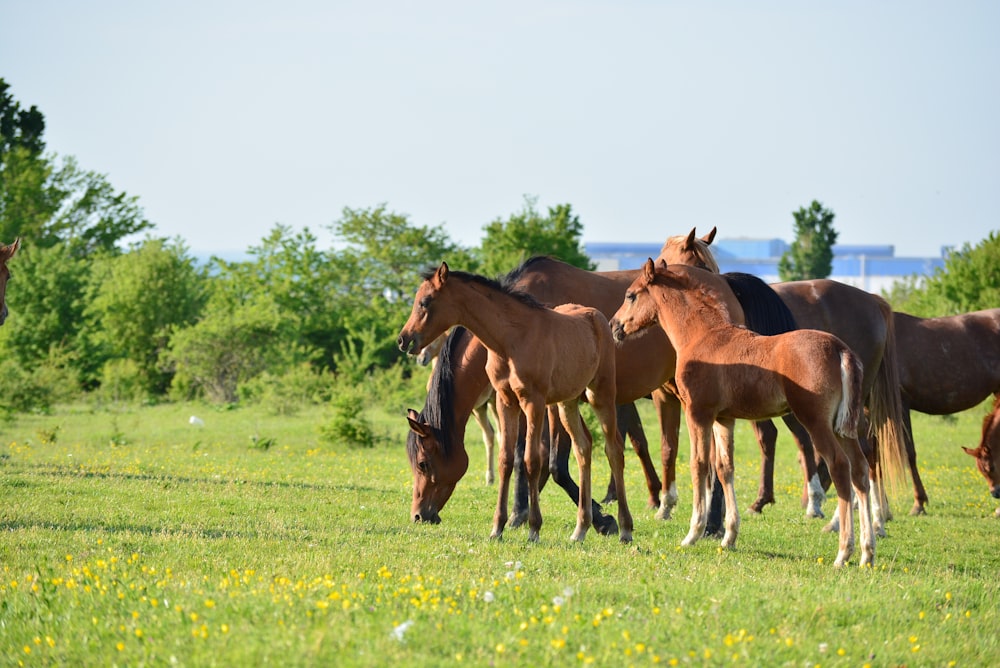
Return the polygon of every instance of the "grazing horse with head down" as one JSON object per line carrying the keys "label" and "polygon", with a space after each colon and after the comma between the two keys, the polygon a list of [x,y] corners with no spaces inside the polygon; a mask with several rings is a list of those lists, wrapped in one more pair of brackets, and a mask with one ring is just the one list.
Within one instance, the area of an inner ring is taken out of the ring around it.
{"label": "grazing horse with head down", "polygon": [[[994,402],[992,410],[984,419],[980,445],[976,449],[962,448],[966,453],[976,458],[977,467],[989,484],[992,497],[1000,500],[1000,396]],[[995,513],[1000,517],[1000,509]]]}
{"label": "grazing horse with head down", "polygon": [[[917,469],[916,456],[909,411],[913,410],[932,415],[948,415],[975,407],[991,395],[1000,398],[1000,307],[950,316],[931,318],[921,318],[900,312],[893,313],[899,352],[899,378],[906,425],[906,445],[915,498],[911,514],[922,514],[928,499]],[[997,479],[988,476],[990,447],[984,430],[984,444],[977,449],[965,451],[977,458],[977,465],[991,483],[992,491],[996,497]]]}
{"label": "grazing horse with head down", "polygon": [[854,550],[854,529],[851,509],[852,485],[859,501],[862,565],[874,562],[875,536],[872,524],[867,461],[857,441],[857,428],[862,412],[862,364],[846,344],[829,333],[812,330],[797,330],[773,336],[761,336],[733,323],[718,293],[708,287],[702,276],[712,276],[700,269],[676,265],[655,267],[651,258],[627,291],[622,305],[610,322],[616,341],[658,323],[676,350],[676,387],[683,405],[691,441],[691,469],[694,494],[690,531],[681,544],[692,545],[703,535],[708,515],[709,469],[713,448],[715,465],[726,497],[726,524],[722,547],[734,547],[738,535],[739,515],[735,497],[732,441],[716,443],[712,428],[717,422],[731,430],[735,419],[759,420],[793,413],[808,432],[815,447],[828,464],[839,497],[840,543],[835,566],[844,566]]}
{"label": "grazing horse with head down", "polygon": [[6,302],[6,287],[11,275],[6,263],[16,254],[20,247],[20,238],[17,238],[12,244],[0,244],[0,325],[3,325],[8,315],[8,308]]}
{"label": "grazing horse with head down", "polygon": [[[580,488],[577,523],[571,539],[582,542],[592,522],[591,493],[591,443],[579,412],[579,401],[584,395],[599,419],[605,440],[605,449],[616,483],[624,490],[624,456],[615,413],[615,348],[606,317],[596,309],[569,303],[549,309],[527,294],[511,290],[498,282],[474,274],[451,272],[444,262],[435,271],[427,272],[416,293],[411,313],[398,338],[399,348],[405,352],[417,351],[451,326],[461,324],[474,333],[488,349],[486,372],[496,392],[502,445],[498,499],[491,538],[500,538],[507,520],[507,503],[520,415],[526,418],[525,462],[529,486],[529,540],[538,541],[542,518],[538,505],[542,462],[541,432],[547,405],[557,404],[561,425],[570,433],[580,473]],[[631,543],[633,524],[624,493],[618,496],[620,541]],[[411,416],[411,429],[423,429],[422,423],[414,424]]]}

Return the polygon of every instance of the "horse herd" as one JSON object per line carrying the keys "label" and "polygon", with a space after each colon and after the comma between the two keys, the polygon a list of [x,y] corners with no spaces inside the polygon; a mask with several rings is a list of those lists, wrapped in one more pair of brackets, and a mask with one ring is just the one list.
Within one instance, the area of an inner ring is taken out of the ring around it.
{"label": "horse herd", "polygon": [[[493,482],[491,405],[499,428],[498,499],[490,537],[500,538],[506,525],[527,522],[529,540],[538,541],[542,522],[538,493],[550,476],[579,508],[572,540],[583,540],[590,527],[630,543],[634,526],[624,483],[624,434],[629,437],[640,461],[657,519],[669,519],[678,499],[675,470],[682,408],[691,440],[692,518],[684,546],[720,529],[723,519],[709,511],[711,498],[726,502],[722,546],[734,547],[740,526],[733,479],[733,431],[735,419],[750,419],[762,453],[760,483],[751,513],[773,502],[773,459],[777,431],[771,419],[781,417],[795,438],[804,475],[803,498],[807,516],[820,517],[827,486],[832,482],[838,498],[837,514],[827,528],[840,531],[836,566],[846,564],[856,546],[852,502],[857,501],[862,565],[874,563],[875,535],[883,535],[888,512],[882,481],[910,472],[914,491],[913,515],[923,513],[928,500],[917,466],[909,411],[946,415],[973,408],[991,394],[998,398],[984,421],[980,446],[965,449],[989,483],[991,496],[1000,499],[1000,308],[926,320],[893,311],[883,298],[828,279],[767,284],[748,274],[721,274],[710,249],[714,231],[698,239],[695,232],[667,239],[658,257],[636,271],[589,272],[548,257],[533,257],[498,280],[450,269],[446,263],[424,273],[409,317],[398,336],[399,349],[414,354],[439,349],[422,411],[408,410],[407,451],[413,474],[412,520],[434,523],[470,464],[464,441],[467,421],[475,414],[487,445],[487,482]],[[612,475],[605,501],[617,499],[618,519],[605,515],[592,492],[592,438],[579,412],[580,400],[590,404],[598,418]],[[651,397],[659,423],[662,478],[653,462],[634,402]],[[6,319],[7,263],[20,248],[20,239],[0,246],[0,326]],[[514,510],[507,513],[516,456],[523,451],[523,475],[518,476]],[[568,472],[570,451],[577,460],[579,487]]]}
{"label": "horse herd", "polygon": [[[498,280],[450,269],[446,263],[424,273],[409,317],[398,336],[399,349],[412,354],[440,344],[423,411],[408,410],[407,451],[413,474],[412,520],[434,523],[470,464],[463,437],[469,417],[478,412],[488,449],[493,439],[484,408],[494,399],[500,438],[497,503],[490,537],[500,538],[506,525],[528,521],[528,539],[537,542],[542,523],[538,493],[549,476],[577,503],[577,521],[571,539],[583,540],[590,526],[630,543],[634,526],[625,489],[623,435],[629,436],[643,469],[652,506],[660,519],[669,518],[678,500],[675,469],[682,410],[691,440],[692,512],[690,530],[681,543],[689,546],[711,531],[712,479],[726,503],[722,546],[734,547],[740,526],[733,482],[733,431],[735,419],[751,419],[762,453],[760,484],[752,513],[773,502],[773,457],[777,430],[770,420],[780,416],[794,435],[804,475],[806,515],[821,517],[826,485],[832,483],[838,498],[837,514],[827,528],[840,531],[836,567],[849,561],[855,546],[853,503],[857,502],[862,566],[874,563],[875,535],[884,535],[888,513],[883,480],[899,479],[908,467],[914,485],[914,514],[923,513],[928,499],[918,474],[909,410],[945,415],[974,407],[991,394],[1000,395],[1000,308],[944,318],[922,319],[893,311],[883,298],[829,279],[767,284],[748,274],[720,274],[710,249],[716,230],[698,239],[695,232],[667,239],[659,255],[637,271],[587,272],[548,257],[534,257]],[[608,499],[617,499],[618,519],[605,515],[592,495],[592,439],[579,413],[579,401],[590,403],[599,421],[612,476]],[[1000,498],[1000,399],[984,422],[981,445],[969,450],[995,498]],[[653,462],[633,402],[651,397],[660,426],[662,478]],[[518,444],[523,444],[523,468],[512,514],[507,510]],[[570,451],[577,461],[579,488],[567,471]]]}

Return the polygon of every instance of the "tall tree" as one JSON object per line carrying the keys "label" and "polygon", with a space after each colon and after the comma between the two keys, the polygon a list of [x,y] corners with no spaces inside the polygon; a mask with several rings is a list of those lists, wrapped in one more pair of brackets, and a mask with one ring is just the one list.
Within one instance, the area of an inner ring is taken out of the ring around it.
{"label": "tall tree", "polygon": [[342,218],[330,227],[343,247],[330,255],[330,268],[333,272],[332,287],[336,295],[336,315],[343,329],[338,348],[338,357],[341,363],[352,359],[355,367],[384,365],[398,357],[395,340],[399,324],[404,321],[409,310],[413,292],[420,282],[420,270],[446,260],[458,267],[468,266],[472,263],[469,254],[451,241],[442,226],[429,227],[413,225],[405,215],[387,211],[385,205],[369,209],[344,209]]}
{"label": "tall tree", "polygon": [[108,258],[98,264],[91,298],[84,311],[96,340],[107,353],[108,357],[130,359],[137,365],[145,390],[153,395],[163,394],[169,386],[170,374],[159,366],[159,356],[166,348],[172,329],[191,324],[198,318],[205,303],[205,276],[181,241],[149,238],[125,254]]}
{"label": "tall tree", "polygon": [[537,198],[526,196],[523,209],[505,221],[498,219],[484,226],[485,236],[475,253],[481,273],[493,276],[508,272],[533,255],[551,255],[574,266],[593,271],[597,267],[583,251],[581,240],[583,226],[578,216],[574,215],[570,203],[548,208],[548,215],[544,216],[536,210]]}
{"label": "tall tree", "polygon": [[833,248],[839,233],[833,229],[834,213],[830,210],[825,208],[815,199],[808,208],[803,207],[793,213],[794,221],[795,238],[789,250],[784,253],[779,261],[779,277],[783,281],[825,278],[832,274]]}
{"label": "tall tree", "polygon": [[69,242],[75,256],[86,256],[100,250],[120,253],[118,245],[125,237],[154,228],[152,223],[146,219],[136,197],[114,189],[104,175],[81,169],[73,158],[65,158],[58,167],[54,158],[44,155],[44,117],[35,105],[25,111],[9,92],[9,85],[0,78],[0,240],[21,236],[28,239],[27,249],[52,247],[63,242]]}

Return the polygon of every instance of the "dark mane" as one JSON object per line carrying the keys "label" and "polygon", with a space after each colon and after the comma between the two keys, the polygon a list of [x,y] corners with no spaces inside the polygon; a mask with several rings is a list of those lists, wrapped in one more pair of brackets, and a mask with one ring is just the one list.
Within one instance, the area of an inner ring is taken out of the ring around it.
{"label": "dark mane", "polygon": [[536,266],[543,263],[558,263],[562,262],[552,256],[539,255],[528,258],[517,267],[498,279],[503,285],[511,286],[517,283],[528,270],[535,270]]}
{"label": "dark mane", "polygon": [[[524,270],[527,264],[539,258],[531,258],[519,267],[498,280],[488,278],[478,274],[455,270],[450,270],[448,276],[450,281],[456,279],[466,282],[475,283],[509,296],[529,307],[545,309],[546,307],[529,294],[518,290],[513,287],[514,280],[510,280],[511,276]],[[427,280],[434,275],[436,268],[426,270],[421,273],[422,280]]]}
{"label": "dark mane", "polygon": [[[445,427],[454,423],[453,409],[455,390],[453,358],[459,343],[468,332],[464,327],[458,326],[452,330],[440,352],[437,363],[434,368],[424,408],[419,417],[421,421],[429,425],[434,429],[444,457],[450,457],[453,446],[450,429]],[[407,451],[411,461],[415,460],[417,449],[417,434],[411,430],[407,437]]]}
{"label": "dark mane", "polygon": [[744,311],[745,324],[748,329],[759,334],[774,335],[798,329],[794,317],[784,302],[768,284],[754,275],[740,272],[722,274]]}

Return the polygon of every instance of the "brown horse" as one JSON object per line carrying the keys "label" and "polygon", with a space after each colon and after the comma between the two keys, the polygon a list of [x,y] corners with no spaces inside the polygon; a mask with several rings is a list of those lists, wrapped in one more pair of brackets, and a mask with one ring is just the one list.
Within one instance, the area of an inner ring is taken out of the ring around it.
{"label": "brown horse", "polygon": [[[977,467],[989,483],[992,498],[1000,499],[1000,396],[994,402],[992,410],[984,419],[980,445],[976,449],[962,448],[966,453],[976,458]],[[1000,508],[995,514],[1000,517]]]}
{"label": "brown horse", "polygon": [[[464,441],[465,425],[471,413],[470,403],[489,385],[484,369],[486,350],[479,350],[470,333],[460,333],[442,353],[442,362],[434,369],[436,378],[417,422],[423,425],[419,431],[411,429],[407,437],[407,450],[413,476],[412,518],[416,521],[440,522],[440,512],[468,467]],[[660,424],[661,450],[665,457],[676,456],[681,407],[668,384],[674,373],[673,349],[660,330],[650,330],[645,336],[630,339],[618,347],[616,365],[620,426],[630,419],[629,433],[646,475],[651,502],[658,507],[657,517],[666,519],[678,499],[674,470],[664,459],[665,478],[660,481],[653,466],[632,402],[652,394]],[[614,313],[638,271],[610,272],[589,272],[551,258],[538,257],[528,260],[505,277],[503,283],[530,293],[543,303],[582,303],[598,307],[608,316]],[[781,304],[771,289],[757,279],[739,282],[745,286],[734,290],[735,279],[719,277],[719,290],[727,296],[727,306],[735,319],[764,306],[757,320],[764,331],[770,334],[773,303]],[[673,247],[675,255],[692,264],[716,264],[706,243],[714,234],[695,242],[693,229],[690,234],[669,239],[665,246]],[[556,434],[551,452],[550,467],[553,478],[577,502],[579,493],[565,466],[568,439]],[[595,526],[602,532],[616,532],[612,518],[604,516],[594,504]],[[737,292],[745,298],[745,307],[737,298]]]}
{"label": "brown horse", "polygon": [[7,262],[16,254],[20,247],[20,238],[17,238],[12,244],[0,244],[0,325],[3,325],[8,315],[8,309],[5,296],[7,284],[11,275],[10,271],[7,266]]}
{"label": "brown horse", "polygon": [[[617,429],[615,407],[615,347],[605,315],[593,308],[568,303],[550,310],[525,293],[509,290],[498,282],[474,274],[450,272],[445,262],[435,271],[426,273],[415,295],[412,311],[397,340],[404,353],[421,349],[423,342],[433,340],[449,327],[459,324],[469,328],[488,348],[486,371],[497,394],[502,449],[498,500],[491,537],[500,539],[507,520],[507,506],[520,413],[526,417],[526,466],[529,488],[529,540],[537,542],[543,518],[538,505],[542,463],[541,432],[547,405],[557,404],[560,421],[570,435],[579,468],[580,484],[577,523],[571,539],[582,542],[592,522],[591,503],[591,443],[579,412],[579,400],[584,394],[601,422],[607,456],[617,484],[624,491],[624,453]],[[633,525],[624,493],[618,496],[620,541],[631,542]],[[411,428],[420,429],[423,425],[411,423]]]}
{"label": "brown horse", "polygon": [[[904,450],[905,417],[900,400],[896,359],[898,348],[891,308],[884,299],[849,285],[826,279],[774,283],[771,286],[791,312],[798,327],[829,332],[842,340],[860,357],[864,370],[863,390],[872,430],[893,462],[901,461]],[[808,434],[791,414],[783,418],[798,446],[805,479],[804,501],[807,517],[823,517],[821,505],[825,497]],[[753,425],[762,453],[762,469],[757,498],[750,506],[750,512],[761,512],[764,506],[774,502],[773,479],[774,456],[777,430],[771,421],[759,421]],[[875,478],[878,494],[873,495],[876,532],[883,536],[886,509],[882,502],[881,479]],[[876,473],[879,455],[861,434],[861,444],[869,459],[871,473]],[[692,242],[708,245],[713,234]],[[657,261],[671,261],[661,253]],[[893,465],[888,472],[895,474],[899,468]]]}
{"label": "brown horse", "polygon": [[[485,449],[486,467],[485,480],[488,485],[493,485],[495,478],[495,453],[496,435],[492,422],[498,422],[495,400],[495,393],[491,386],[487,383],[472,408],[472,415],[481,431]],[[422,366],[431,365],[431,371],[428,378],[427,389],[430,392],[436,366],[440,355],[449,337],[449,330],[438,337],[428,345],[421,349],[415,360]]]}
{"label": "brown horse", "polygon": [[[926,319],[899,312],[894,313],[896,337],[899,348],[899,377],[906,429],[906,447],[913,484],[915,501],[911,514],[922,514],[928,498],[917,470],[916,456],[909,411],[913,410],[934,415],[952,414],[975,407],[990,395],[1000,398],[1000,309],[990,309],[957,315]],[[988,424],[984,424],[983,443],[975,450],[965,450],[977,458],[977,466],[990,482],[992,495],[998,498],[1000,471],[994,456],[1000,447],[991,447],[994,426],[987,437]],[[995,406],[991,418],[997,416]]]}
{"label": "brown horse", "polygon": [[867,461],[857,441],[857,426],[862,414],[862,364],[847,345],[831,334],[814,330],[799,330],[763,337],[733,323],[719,293],[708,287],[704,277],[714,275],[693,267],[659,265],[655,268],[651,258],[627,291],[622,305],[611,321],[615,339],[622,342],[629,335],[658,323],[676,350],[676,387],[684,409],[691,440],[691,469],[694,494],[691,527],[681,545],[693,545],[704,533],[708,514],[709,468],[714,448],[717,476],[723,483],[726,502],[726,530],[721,546],[734,548],[739,528],[739,515],[735,497],[732,439],[716,442],[712,428],[717,422],[731,430],[735,419],[759,420],[793,413],[808,432],[815,447],[827,463],[837,490],[841,532],[835,567],[845,564],[855,549],[851,491],[852,483],[859,502],[862,566],[874,562],[875,538],[872,524]]}

